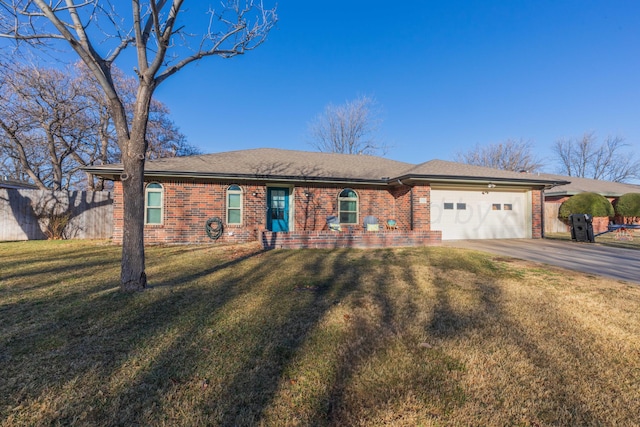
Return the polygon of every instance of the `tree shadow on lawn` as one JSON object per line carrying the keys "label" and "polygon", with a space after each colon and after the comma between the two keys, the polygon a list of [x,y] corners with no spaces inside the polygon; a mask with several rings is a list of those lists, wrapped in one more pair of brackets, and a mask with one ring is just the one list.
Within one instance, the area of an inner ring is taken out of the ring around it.
{"label": "tree shadow on lawn", "polygon": [[[10,364],[1,374],[12,381],[5,385],[7,399],[0,407],[33,406],[63,393],[65,402],[56,402],[57,413],[38,414],[37,423],[149,424],[167,422],[230,425],[279,424],[272,410],[307,340],[333,308],[345,309],[345,336],[329,344],[333,358],[328,389],[311,390],[319,395],[303,415],[305,421],[316,425],[353,423],[366,412],[375,423],[375,413],[413,394],[418,386],[424,403],[435,396],[456,401],[457,383],[448,376],[447,360],[437,351],[426,354],[418,345],[425,326],[406,321],[423,311],[410,296],[418,281],[411,271],[411,263],[391,250],[357,251],[347,249],[326,251],[276,251],[252,253],[211,267],[193,266],[189,275],[170,273],[152,289],[140,294],[124,295],[100,284],[84,294],[61,295],[37,302],[38,309],[51,312],[49,318],[23,336],[14,335],[8,342]],[[382,364],[397,352],[409,353],[400,369],[392,369],[385,378],[369,382],[366,369]],[[28,351],[34,347],[39,363],[35,363]],[[424,361],[429,359],[430,367],[425,369]],[[397,385],[390,390],[388,380]],[[295,420],[296,414],[285,414]]]}
{"label": "tree shadow on lawn", "polygon": [[[0,414],[5,418],[22,414],[4,412],[19,405],[33,412],[39,402],[54,400],[62,394],[64,401],[55,403],[55,411],[36,414],[37,423],[140,424],[182,423],[226,425],[278,424],[274,409],[305,344],[326,315],[336,308],[347,310],[345,340],[332,356],[336,359],[328,390],[323,390],[302,419],[317,425],[356,423],[367,412],[374,423],[376,413],[418,390],[424,405],[432,405],[436,417],[463,405],[465,399],[455,371],[464,371],[464,365],[437,347],[437,341],[456,340],[479,328],[489,339],[494,332],[486,326],[497,321],[518,332],[508,342],[528,355],[534,365],[542,367],[556,363],[539,342],[503,308],[501,288],[492,281],[501,276],[493,270],[484,271],[475,264],[466,265],[441,263],[430,290],[418,287],[426,280],[413,272],[414,257],[425,253],[419,250],[398,255],[390,250],[368,251],[334,250],[330,251],[277,251],[249,253],[227,262],[198,263],[196,257],[189,273],[180,275],[170,270],[154,288],[140,294],[124,295],[102,282],[82,294],[66,294],[42,301],[32,308],[50,312],[45,323],[33,326],[25,336],[14,335],[8,340],[0,376],[9,380],[0,389]],[[449,291],[457,285],[445,280],[447,270],[462,269],[477,273],[479,280],[468,285],[480,296],[478,304],[464,312],[455,308]],[[551,369],[545,383],[558,403],[553,408],[565,407],[574,412],[572,420],[582,421],[595,419],[562,386],[563,376]],[[388,379],[365,378],[368,369],[402,352],[409,355],[398,359],[398,367],[387,374]],[[580,349],[567,344],[567,351],[577,358]],[[424,339],[432,340],[433,348],[419,347]],[[389,381],[397,387],[387,391]],[[298,414],[288,414],[292,421]]]}
{"label": "tree shadow on lawn", "polygon": [[[404,333],[400,311],[419,311],[407,297],[397,306],[393,301],[394,275],[403,268],[402,260],[389,251],[275,251],[254,254],[206,268],[194,266],[190,274],[176,277],[172,272],[152,289],[141,294],[123,295],[102,283],[83,294],[58,295],[37,305],[49,314],[44,322],[31,328],[26,335],[13,335],[6,344],[9,352],[2,376],[11,380],[1,388],[6,392],[0,408],[23,406],[37,423],[149,424],[166,422],[232,425],[250,425],[272,419],[270,413],[305,342],[332,309],[339,307],[351,313],[342,342],[329,344],[334,352],[335,363],[329,389],[322,391],[306,415],[309,422],[317,424],[341,423],[357,405],[352,383],[369,362],[385,357],[386,346]],[[373,409],[387,400],[386,383],[376,384],[379,395],[364,406]],[[38,403],[55,401],[52,412],[37,413]],[[360,300],[373,304],[375,313],[368,313],[368,306],[358,307]],[[416,351],[415,337],[409,336],[407,345]],[[19,411],[11,414],[15,422],[20,419]],[[404,394],[411,393],[410,388],[399,391]]]}
{"label": "tree shadow on lawn", "polygon": [[[7,402],[3,402],[2,408],[33,404],[39,400],[50,400],[52,391],[61,392],[69,383],[82,382],[84,377],[102,377],[98,388],[66,396],[58,416],[37,422],[71,422],[78,419],[78,414],[84,414],[86,422],[113,424],[145,424],[159,415],[148,412],[176,389],[193,386],[193,378],[212,375],[207,363],[236,363],[225,354],[227,349],[214,347],[221,344],[233,347],[234,341],[241,342],[249,339],[235,356],[244,358],[243,368],[226,373],[224,390],[240,390],[248,383],[272,376],[283,367],[278,364],[271,366],[268,362],[282,352],[292,352],[321,311],[312,308],[320,303],[327,287],[310,300],[294,306],[289,313],[279,313],[271,308],[283,297],[290,297],[294,289],[279,289],[278,270],[273,268],[300,254],[292,251],[265,253],[265,260],[250,260],[263,254],[257,253],[202,270],[196,270],[179,280],[175,277],[142,294],[126,295],[115,292],[92,292],[91,300],[87,301],[87,294],[69,294],[29,303],[38,308],[52,313],[42,324],[35,326],[26,334],[9,336],[3,358],[12,361],[11,367],[6,365],[2,376],[11,379],[5,386]],[[259,304],[257,309],[262,319],[259,323],[240,324],[229,331],[217,330],[217,323],[226,321],[222,316],[232,306],[260,291],[260,286],[276,287],[275,300]],[[222,419],[226,420],[244,410],[231,393],[219,402]],[[127,374],[128,380],[119,379],[125,366],[132,363],[136,366]],[[297,270],[290,273],[310,274],[304,262],[300,262]],[[249,403],[255,412],[261,401],[254,396]],[[217,334],[223,337],[231,332],[231,340],[215,340]],[[234,267],[250,262],[238,274]],[[218,354],[217,361],[209,360],[212,353]],[[40,362],[34,363],[34,351]]]}
{"label": "tree shadow on lawn", "polygon": [[[10,258],[15,261],[4,260],[1,267],[3,272],[2,279],[18,279],[22,277],[28,277],[35,274],[54,273],[67,269],[67,265],[73,260],[77,260],[77,264],[81,264],[88,259],[96,257],[104,259],[106,254],[110,247],[82,247],[82,251],[78,251],[78,247],[62,248],[56,248],[56,252],[37,252],[37,248],[33,247],[27,253],[32,253],[23,257],[17,256],[12,249]],[[64,261],[64,265],[59,267],[47,267],[50,265],[54,265],[59,263]],[[16,244],[22,244],[22,242],[16,242]]]}
{"label": "tree shadow on lawn", "polygon": [[[3,395],[15,406],[46,395],[48,390],[58,388],[96,370],[107,379],[118,369],[118,364],[127,360],[137,349],[141,341],[151,340],[182,316],[180,295],[164,295],[159,298],[150,298],[153,290],[137,295],[120,294],[111,283],[93,278],[94,283],[78,287],[78,291],[66,289],[53,293],[45,293],[37,297],[26,297],[17,302],[0,307],[0,317],[4,318],[2,325],[0,361],[9,362],[0,369],[0,377],[8,379],[5,385],[10,390]],[[117,277],[117,259],[110,262],[84,263],[82,270],[86,272],[88,280],[92,280],[91,269],[98,267],[113,271],[106,275]],[[222,287],[207,290],[207,294],[221,294],[221,303],[232,296],[233,283],[229,282]],[[78,275],[78,271],[70,272],[66,266],[48,271],[68,273],[69,277]],[[50,286],[65,278],[58,276],[39,286]],[[68,407],[85,405],[84,399],[74,403],[71,398]],[[213,265],[208,272],[218,271],[223,266]],[[246,258],[223,265],[230,267]],[[207,271],[201,271],[200,275],[206,275]],[[202,292],[201,288],[192,292]]]}
{"label": "tree shadow on lawn", "polygon": [[[436,339],[445,342],[463,338],[478,339],[486,343],[495,341],[498,347],[487,346],[483,351],[503,351],[508,348],[512,351],[513,361],[499,368],[504,377],[495,379],[492,391],[495,405],[489,412],[497,412],[503,415],[505,422],[516,424],[600,425],[613,421],[606,415],[599,414],[585,404],[580,386],[573,377],[579,371],[585,383],[592,381],[591,391],[596,392],[602,385],[598,377],[602,367],[598,365],[598,359],[589,355],[595,353],[606,354],[607,349],[586,348],[570,337],[591,336],[590,332],[567,318],[566,307],[552,307],[554,300],[520,301],[530,306],[540,305],[545,308],[538,311],[529,307],[525,316],[535,319],[523,326],[522,318],[517,318],[506,310],[503,290],[497,282],[505,278],[518,278],[507,271],[497,274],[496,263],[486,260],[487,268],[483,273],[475,261],[462,266],[459,260],[444,259],[439,267],[441,271],[435,276],[436,298],[435,309],[427,331]],[[477,296],[475,306],[461,310],[454,294],[457,288]],[[474,271],[478,273],[475,281],[465,283],[455,282],[456,270],[464,272]],[[498,383],[512,387],[510,391],[500,390]],[[478,423],[491,422],[491,416],[484,419],[478,419]],[[617,393],[611,393],[610,400],[617,400]],[[520,370],[523,365],[534,368]],[[608,385],[600,390],[606,392]],[[492,359],[486,354],[487,360]]]}
{"label": "tree shadow on lawn", "polygon": [[[273,400],[285,376],[285,370],[311,332],[331,308],[342,303],[358,286],[357,272],[345,256],[350,250],[327,251],[270,251],[247,272],[237,276],[226,266],[220,282],[229,286],[230,295],[213,294],[200,296],[201,304],[190,307],[191,313],[186,316],[199,320],[155,360],[154,366],[139,379],[134,389],[157,379],[167,381],[167,377],[186,379],[193,386],[193,378],[199,378],[202,383],[194,385],[202,388],[202,397],[193,409],[200,423],[225,425],[254,425],[262,420],[265,410]],[[190,337],[203,336],[201,343],[225,343],[225,348],[207,349],[189,344]],[[223,326],[229,318],[216,316],[215,310],[225,311],[236,303],[237,307],[224,315],[234,318],[230,329]],[[165,387],[158,387],[159,392],[152,399],[164,400],[169,390]],[[120,413],[144,414],[144,410],[119,407]],[[261,294],[260,286],[265,288],[256,305],[251,302],[250,294]],[[203,278],[207,274],[194,274],[192,280]],[[319,415],[319,419],[327,417],[325,408]],[[211,366],[219,366],[217,378]],[[148,422],[148,419],[135,418],[136,422]],[[280,271],[277,267],[287,265],[285,271]],[[208,328],[209,334],[203,332],[203,328]]]}
{"label": "tree shadow on lawn", "polygon": [[425,323],[431,308],[424,287],[424,278],[418,278],[413,268],[412,250],[399,254],[392,250],[380,250],[381,260],[379,268],[360,285],[358,290],[365,290],[370,300],[358,311],[358,300],[353,303],[354,313],[351,341],[359,339],[358,345],[348,346],[341,358],[327,402],[327,414],[317,413],[317,419],[326,419],[328,425],[377,424],[394,412],[399,419],[416,414],[405,414],[407,401],[416,400],[422,411],[437,413],[451,405],[458,406],[463,400],[457,379],[449,374],[456,364],[437,350],[430,350],[423,344]]}

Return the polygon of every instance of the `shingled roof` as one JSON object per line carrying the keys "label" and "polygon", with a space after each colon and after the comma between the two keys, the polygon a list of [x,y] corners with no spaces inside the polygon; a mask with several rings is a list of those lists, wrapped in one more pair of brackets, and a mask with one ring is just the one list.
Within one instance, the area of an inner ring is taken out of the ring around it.
{"label": "shingled roof", "polygon": [[[434,160],[416,165],[375,156],[314,152],[265,148],[258,148],[194,156],[167,158],[147,162],[145,166],[145,175],[149,177],[184,177],[225,179],[229,178],[298,181],[346,182],[381,184],[392,184],[399,180],[407,181],[416,180],[470,182],[498,181],[526,185],[553,186],[567,181],[555,178],[542,178],[538,176],[439,160]],[[86,172],[116,180],[122,170],[122,164],[85,167]]]}
{"label": "shingled roof", "polygon": [[539,175],[548,179],[556,179],[561,178],[570,182],[564,185],[557,186],[552,189],[545,192],[546,196],[569,196],[584,192],[594,192],[602,195],[606,197],[618,197],[627,193],[640,193],[640,185],[628,184],[594,179],[575,177],[569,177],[558,175],[546,174]]}
{"label": "shingled roof", "polygon": [[490,168],[448,161],[438,160],[432,160],[417,165],[406,171],[402,179],[427,179],[431,181],[438,180],[473,180],[482,181],[488,179],[497,182],[527,183],[550,184],[557,185],[560,183],[567,183],[566,177],[543,177],[539,175]]}
{"label": "shingled roof", "polygon": [[[319,180],[317,179],[366,181],[379,181],[391,176],[396,176],[412,166],[411,164],[369,155],[354,155],[262,148],[192,156],[168,158],[148,161],[145,166],[145,176],[178,176],[221,177]],[[122,169],[121,164],[91,167],[84,170],[97,174],[119,173]]]}

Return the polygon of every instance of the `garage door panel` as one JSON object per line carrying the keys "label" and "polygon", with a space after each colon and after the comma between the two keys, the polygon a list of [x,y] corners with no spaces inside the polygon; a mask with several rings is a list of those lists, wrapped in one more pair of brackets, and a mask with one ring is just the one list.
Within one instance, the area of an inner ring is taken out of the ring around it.
{"label": "garage door panel", "polygon": [[443,240],[470,239],[530,238],[530,212],[527,197],[528,193],[522,192],[491,192],[484,194],[480,191],[446,190],[431,190],[431,229],[442,231]]}

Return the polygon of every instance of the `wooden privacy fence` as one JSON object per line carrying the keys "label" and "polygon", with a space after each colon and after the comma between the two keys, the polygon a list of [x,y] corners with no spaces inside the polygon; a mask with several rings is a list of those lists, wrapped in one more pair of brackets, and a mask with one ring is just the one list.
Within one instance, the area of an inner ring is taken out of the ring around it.
{"label": "wooden privacy fence", "polygon": [[111,238],[113,229],[113,198],[111,192],[69,191],[54,191],[23,189],[6,189],[0,188],[0,241],[31,240],[48,239],[48,226],[53,215],[68,221],[62,233],[64,238],[83,239],[104,239]]}
{"label": "wooden privacy fence", "polygon": [[570,230],[569,226],[565,223],[558,219],[559,210],[561,205],[560,203],[544,203],[544,232],[546,233],[569,232]]}

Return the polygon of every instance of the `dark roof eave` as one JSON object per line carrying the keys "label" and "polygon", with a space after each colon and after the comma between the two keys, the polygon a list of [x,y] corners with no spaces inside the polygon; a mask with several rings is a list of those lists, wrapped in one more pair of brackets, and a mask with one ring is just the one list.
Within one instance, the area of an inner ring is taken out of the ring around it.
{"label": "dark roof eave", "polygon": [[[226,174],[199,172],[175,171],[164,171],[144,170],[145,177],[168,178],[210,179],[223,180],[241,180],[267,182],[304,182],[327,183],[345,184],[349,183],[353,184],[384,185],[388,184],[388,179],[344,178],[298,176],[276,175],[240,174]],[[98,168],[83,168],[84,171],[95,175],[106,177],[110,179],[117,180],[119,176],[122,172],[122,168],[112,168],[108,169]]]}
{"label": "dark roof eave", "polygon": [[441,182],[462,184],[493,183],[498,183],[525,186],[537,186],[547,188],[552,188],[561,185],[565,185],[570,183],[569,181],[538,179],[524,179],[497,177],[475,176],[441,175],[407,175],[392,179],[403,183],[419,181],[425,181],[437,183]]}
{"label": "dark roof eave", "polygon": [[[547,191],[545,196],[571,196],[586,192],[586,190],[565,190],[561,191]],[[616,198],[621,196],[626,193],[616,192],[596,192],[605,197],[612,197]]]}
{"label": "dark roof eave", "polygon": [[[569,184],[569,181],[537,179],[524,179],[497,177],[477,176],[442,175],[416,175],[410,174],[392,178],[371,179],[361,178],[329,177],[292,176],[282,175],[232,174],[183,171],[163,171],[145,170],[145,176],[150,177],[204,179],[229,180],[239,179],[252,181],[289,182],[311,182],[320,183],[378,185],[395,185],[399,183],[405,185],[415,182],[421,181],[462,184],[497,183],[524,186],[537,186],[541,188],[552,188],[557,186]],[[83,171],[96,175],[116,180],[122,172],[122,168],[84,167]]]}

